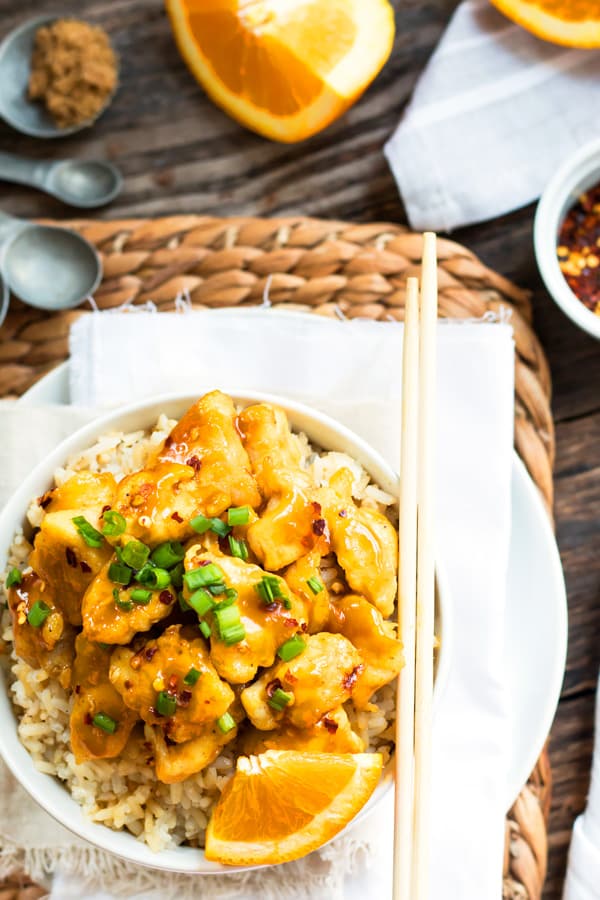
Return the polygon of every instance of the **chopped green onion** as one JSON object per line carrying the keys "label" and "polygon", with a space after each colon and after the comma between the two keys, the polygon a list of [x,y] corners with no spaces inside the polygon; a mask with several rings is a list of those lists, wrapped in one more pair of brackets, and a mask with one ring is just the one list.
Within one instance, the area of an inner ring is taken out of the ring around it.
{"label": "chopped green onion", "polygon": [[51,609],[45,602],[40,600],[34,603],[27,615],[27,621],[32,627],[37,628],[41,626],[50,613]]}
{"label": "chopped green onion", "polygon": [[245,561],[248,559],[249,553],[246,541],[242,539],[236,539],[231,533],[228,537],[229,544],[232,555]]}
{"label": "chopped green onion", "polygon": [[282,599],[282,602],[285,609],[290,610],[292,607],[292,603],[290,599],[286,597]]}
{"label": "chopped green onion", "polygon": [[211,521],[211,530],[219,536],[224,537],[228,535],[231,529],[225,522],[218,518],[213,518]]}
{"label": "chopped green onion", "polygon": [[178,600],[180,608],[184,613],[190,610],[190,607],[184,597],[183,592],[180,591],[178,594]]}
{"label": "chopped green onion", "polygon": [[116,731],[118,723],[111,717],[103,712],[99,712],[92,719],[93,724],[107,733],[112,734]]}
{"label": "chopped green onion", "polygon": [[226,734],[232,730],[236,727],[235,721],[230,713],[226,712],[217,719],[216,722],[217,726],[222,733]]}
{"label": "chopped green onion", "polygon": [[227,605],[220,604],[213,610],[219,638],[228,645],[236,644],[245,638],[245,630],[240,618],[240,611],[234,601],[231,605],[226,601]]}
{"label": "chopped green onion", "polygon": [[243,641],[246,636],[245,628],[240,620],[240,622],[221,630],[221,639],[226,646],[231,646],[240,642]]}
{"label": "chopped green onion", "polygon": [[163,716],[171,716],[176,712],[177,706],[177,702],[176,698],[165,691],[160,691],[157,696],[156,709],[159,714]]}
{"label": "chopped green onion", "polygon": [[102,516],[103,522],[102,531],[102,535],[114,537],[119,536],[125,532],[127,524],[124,516],[116,511],[112,510],[108,510]]}
{"label": "chopped green onion", "polygon": [[113,562],[110,565],[108,571],[108,577],[111,582],[124,585],[125,586],[129,584],[133,573],[129,567],[123,564]]}
{"label": "chopped green onion", "polygon": [[186,601],[189,607],[195,610],[199,617],[203,616],[214,607],[215,603],[209,593],[205,590],[201,588],[194,592]]}
{"label": "chopped green onion", "polygon": [[11,587],[22,582],[22,575],[21,571],[17,567],[13,567],[9,572],[6,579],[5,585],[6,589]]}
{"label": "chopped green onion", "polygon": [[207,639],[211,636],[211,629],[207,622],[201,621],[199,624],[199,628],[204,637]]}
{"label": "chopped green onion", "polygon": [[277,654],[283,662],[288,662],[300,654],[306,648],[306,643],[298,634],[288,640],[277,650]]}
{"label": "chopped green onion", "polygon": [[273,604],[274,600],[283,597],[279,580],[276,576],[270,575],[264,575],[259,583],[255,584],[255,589],[262,601],[267,605]]}
{"label": "chopped green onion", "polygon": [[134,540],[129,542],[121,549],[121,557],[123,562],[127,565],[136,570],[141,570],[147,561],[150,554],[150,547],[139,541]]}
{"label": "chopped green onion", "polygon": [[233,598],[234,600],[238,598],[238,593],[236,589],[234,588],[227,588],[225,592],[225,596],[228,600],[229,599]]}
{"label": "chopped green onion", "polygon": [[169,586],[171,582],[170,574],[167,570],[147,565],[137,574],[136,579],[144,585],[154,590],[162,590]]}
{"label": "chopped green onion", "polygon": [[113,645],[108,643],[102,642],[98,642],[98,646],[105,650],[111,650],[113,649]]}
{"label": "chopped green onion", "polygon": [[194,531],[195,531],[199,534],[203,534],[210,530],[212,521],[211,519],[202,515],[199,515],[194,518],[190,520],[190,525]]}
{"label": "chopped green onion", "polygon": [[191,592],[198,588],[221,583],[224,581],[224,574],[220,568],[213,562],[208,564],[194,569],[185,573],[183,577],[184,583]]}
{"label": "chopped green onion", "polygon": [[250,509],[247,505],[242,507],[232,507],[227,510],[227,522],[229,526],[245,525],[248,524],[250,517]]}
{"label": "chopped green onion", "polygon": [[133,604],[130,600],[126,599],[121,599],[119,589],[114,588],[112,594],[113,592],[113,598],[116,606],[123,611],[130,612],[133,608]]}
{"label": "chopped green onion", "polygon": [[170,569],[171,582],[177,590],[181,590],[183,583],[184,566],[183,562],[180,562],[176,565]]}
{"label": "chopped green onion", "polygon": [[98,548],[102,546],[104,541],[103,535],[96,529],[89,522],[84,516],[76,516],[72,518],[72,520],[83,539],[87,545],[94,548]]}
{"label": "chopped green onion", "polygon": [[287,705],[292,701],[294,697],[293,693],[286,692],[279,688],[277,688],[267,702],[271,707],[280,712],[284,710]]}
{"label": "chopped green onion", "polygon": [[203,515],[199,515],[191,520],[190,521],[190,526],[199,534],[203,534],[210,530],[212,531],[221,537],[225,537],[231,530],[229,526],[219,518],[209,518]]}
{"label": "chopped green onion", "polygon": [[319,579],[313,576],[307,580],[307,584],[311,590],[314,595],[318,594],[324,589],[324,585],[320,581]]}
{"label": "chopped green onion", "polygon": [[151,553],[151,559],[158,568],[170,569],[182,561],[185,555],[185,550],[182,544],[176,541],[167,541],[157,546]]}
{"label": "chopped green onion", "polygon": [[131,591],[130,596],[131,600],[135,603],[141,605],[148,605],[151,599],[152,595],[152,591],[147,589],[139,588]]}
{"label": "chopped green onion", "polygon": [[192,667],[184,678],[183,680],[184,684],[191,686],[195,685],[201,676],[201,672],[194,667]]}
{"label": "chopped green onion", "polygon": [[237,591],[234,596],[225,596],[225,598],[214,605],[214,610],[216,611],[227,607],[232,605],[236,602],[237,596]]}
{"label": "chopped green onion", "polygon": [[218,596],[226,593],[226,587],[225,583],[218,583],[216,584],[212,584],[207,586],[207,588],[213,596]]}

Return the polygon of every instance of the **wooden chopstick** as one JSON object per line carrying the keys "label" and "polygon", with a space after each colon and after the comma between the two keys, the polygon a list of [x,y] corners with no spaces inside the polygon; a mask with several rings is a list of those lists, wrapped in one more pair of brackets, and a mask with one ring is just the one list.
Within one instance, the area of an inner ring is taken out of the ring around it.
{"label": "wooden chopstick", "polygon": [[417,561],[416,659],[415,678],[415,783],[412,885],[411,900],[427,900],[429,893],[429,860],[432,706],[433,688],[434,583],[434,498],[435,386],[436,364],[437,282],[436,236],[428,231],[424,236],[421,284],[419,351],[419,403],[417,509]]}
{"label": "wooden chopstick", "polygon": [[404,644],[405,664],[398,678],[396,728],[393,900],[427,900],[429,887],[429,855],[431,760],[431,737],[433,681],[434,590],[433,480],[434,452],[437,292],[436,238],[432,232],[424,235],[420,302],[418,279],[407,278],[403,348],[399,528],[398,617],[399,632]]}
{"label": "wooden chopstick", "polygon": [[404,645],[405,664],[399,675],[397,689],[395,776],[395,813],[393,891],[394,900],[409,900],[411,884],[413,816],[413,766],[415,679],[415,631],[417,568],[417,456],[419,381],[419,290],[417,277],[407,278],[403,342],[402,397],[399,522],[398,630]]}

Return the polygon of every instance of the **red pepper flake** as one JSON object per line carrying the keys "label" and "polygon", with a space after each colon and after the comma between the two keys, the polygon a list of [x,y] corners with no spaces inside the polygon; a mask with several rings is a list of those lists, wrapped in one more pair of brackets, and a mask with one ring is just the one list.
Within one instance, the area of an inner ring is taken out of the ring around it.
{"label": "red pepper flake", "polygon": [[126,690],[130,690],[132,687],[133,686],[131,681],[128,679],[124,681],[124,687]]}
{"label": "red pepper flake", "polygon": [[290,685],[294,685],[298,681],[298,677],[297,677],[288,669],[284,675],[283,674],[283,679],[286,683]]}
{"label": "red pepper flake", "polygon": [[87,725],[92,725],[93,723],[93,718],[89,712],[85,714],[84,719],[84,723]]}
{"label": "red pepper flake", "polygon": [[293,618],[285,618],[284,621],[284,625],[288,627],[298,628],[299,624],[297,620]]}
{"label": "red pepper flake", "polygon": [[300,628],[303,633],[306,633],[308,630],[308,624],[307,622],[303,622],[302,624],[301,622]]}
{"label": "red pepper flake", "polygon": [[159,600],[162,604],[168,605],[174,600],[173,596],[169,590],[163,590],[159,595]]}
{"label": "red pepper flake", "polygon": [[181,706],[187,706],[192,698],[192,692],[186,689],[180,692],[178,696],[178,701]]}
{"label": "red pepper flake", "polygon": [[313,520],[312,527],[313,533],[318,536],[325,534],[326,523],[324,519],[320,518]]}
{"label": "red pepper flake", "polygon": [[75,694],[79,694],[81,690],[81,686],[80,684],[76,684],[74,688],[74,690]]}
{"label": "red pepper flake", "polygon": [[211,564],[211,560],[203,560],[198,563],[198,568],[203,567]]}
{"label": "red pepper flake", "polygon": [[86,574],[91,572],[92,570],[91,568],[85,561],[81,560],[80,563],[80,567],[82,571],[82,572],[87,573]]}
{"label": "red pepper flake", "polygon": [[38,505],[45,510],[52,501],[52,492],[48,492],[38,498],[37,501]]}
{"label": "red pepper flake", "polygon": [[169,678],[167,683],[167,687],[168,693],[176,693],[178,685],[179,678],[176,674],[172,674]]}
{"label": "red pepper flake", "polygon": [[362,663],[355,667],[348,673],[343,676],[342,683],[344,689],[351,693],[355,685],[358,678],[364,670],[364,666]]}
{"label": "red pepper flake", "polygon": [[347,511],[348,510],[343,509],[339,511],[338,516],[342,518],[346,518],[348,514]]}
{"label": "red pepper flake", "polygon": [[101,515],[103,516],[105,512],[109,511],[111,508],[111,506],[110,505],[106,505],[102,507]]}
{"label": "red pepper flake", "polygon": [[584,305],[593,312],[600,316],[600,182],[581,195],[566,215],[559,231],[557,253],[560,268],[570,288]]}
{"label": "red pepper flake", "polygon": [[329,718],[326,715],[322,720],[323,725],[330,734],[335,734],[338,729],[338,723]]}
{"label": "red pepper flake", "polygon": [[77,558],[75,553],[71,547],[67,547],[65,551],[66,559],[67,563],[70,567],[77,568]]}
{"label": "red pepper flake", "polygon": [[154,756],[150,755],[152,756],[147,757],[145,761],[148,766],[150,766],[154,765]]}
{"label": "red pepper flake", "polygon": [[171,518],[175,521],[179,523],[183,523],[184,520],[176,510],[171,516]]}
{"label": "red pepper flake", "polygon": [[186,464],[195,470],[196,472],[200,470],[202,464],[200,459],[194,455],[187,460],[186,459]]}
{"label": "red pepper flake", "polygon": [[158,649],[157,647],[149,647],[144,650],[144,654],[143,654],[145,658],[148,662],[152,660]]}
{"label": "red pepper flake", "polygon": [[317,516],[320,516],[322,510],[322,506],[319,502],[313,501],[311,504],[312,507],[314,512]]}
{"label": "red pepper flake", "polygon": [[266,694],[269,699],[272,697],[276,690],[283,688],[281,682],[277,677],[267,684],[266,689]]}

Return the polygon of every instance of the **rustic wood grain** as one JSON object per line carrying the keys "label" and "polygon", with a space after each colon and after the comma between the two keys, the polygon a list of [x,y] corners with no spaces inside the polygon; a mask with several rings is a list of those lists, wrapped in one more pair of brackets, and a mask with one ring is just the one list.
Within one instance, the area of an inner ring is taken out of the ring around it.
{"label": "rustic wood grain", "polygon": [[[238,127],[204,97],[180,60],[172,40],[160,0],[62,0],[59,10],[84,17],[108,27],[122,61],[122,86],[112,106],[91,131],[55,142],[37,143],[0,124],[0,147],[32,157],[108,157],[117,162],[126,177],[124,193],[109,209],[99,213],[108,217],[181,213],[268,215],[311,214],[359,221],[376,220],[406,221],[404,211],[380,148],[397,122],[412,88],[456,4],[456,0],[395,0],[398,31],[391,62],[359,103],[324,133],[296,147],[272,144]],[[598,453],[600,430],[600,345],[572,326],[545,295],[536,270],[531,243],[532,207],[489,223],[457,231],[455,237],[475,251],[487,264],[534,291],[535,324],[552,366],[557,434],[556,519],[570,599],[571,641],[563,698],[552,734],[551,753],[554,766],[554,799],[550,824],[550,864],[545,900],[559,900],[571,824],[585,802],[593,726],[593,695],[600,653],[600,576],[598,566],[600,476]],[[73,211],[34,192],[4,184],[2,208],[24,216],[72,217]],[[29,16],[56,11],[54,0],[0,0],[0,30],[3,34]]]}

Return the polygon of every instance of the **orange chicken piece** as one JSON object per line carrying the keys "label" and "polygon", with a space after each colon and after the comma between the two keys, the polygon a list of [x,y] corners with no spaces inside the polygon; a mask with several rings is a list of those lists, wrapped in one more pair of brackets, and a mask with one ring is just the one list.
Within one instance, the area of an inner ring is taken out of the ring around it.
{"label": "orange chicken piece", "polygon": [[246,408],[238,417],[238,422],[259,488],[268,502],[259,520],[248,528],[248,541],[254,553],[268,571],[277,571],[289,565],[312,549],[323,534],[325,525],[319,505],[311,502],[311,482],[309,476],[301,467],[301,453],[297,442],[290,430],[286,415],[282,410],[269,404],[257,404]]}
{"label": "orange chicken piece", "polygon": [[[326,714],[340,706],[351,697],[356,683],[364,668],[359,653],[346,638],[339,634],[323,633],[307,636],[305,649],[289,662],[279,661],[241,693],[241,700],[248,716],[255,727],[261,730],[274,730],[282,720],[300,729],[311,728]],[[277,688],[294,695],[292,699],[281,713],[274,709],[268,702]]]}
{"label": "orange chicken piece", "polygon": [[71,508],[48,512],[34,541],[34,548],[29,560],[31,566],[40,577],[53,590],[57,603],[70,623],[77,626],[82,623],[81,603],[84,592],[112,554],[112,548],[105,540],[100,547],[89,547],[72,519],[82,515],[96,529],[100,528],[99,518],[101,507],[93,511],[88,508]]}
{"label": "orange chicken piece", "polygon": [[[108,575],[110,560],[95,578],[84,594],[82,604],[83,632],[89,640],[112,644],[128,644],[138,632],[147,631],[154,624],[170,614],[176,599],[175,588],[169,587],[162,591],[152,591],[149,603],[144,605],[131,601],[131,591],[142,586],[134,583],[125,588],[110,581]],[[131,608],[123,608],[123,604],[127,606],[131,604]]]}
{"label": "orange chicken piece", "polygon": [[[201,547],[192,546],[186,555],[185,568],[189,571],[213,561],[223,572],[225,584],[237,591],[237,604],[245,631],[245,638],[237,644],[228,645],[219,639],[212,612],[205,616],[211,627],[211,660],[220,675],[232,684],[242,684],[252,680],[259,667],[269,666],[273,663],[278,648],[301,627],[306,623],[305,604],[291,592],[283,579],[270,575],[278,583],[282,597],[267,606],[255,588],[267,573],[260,567],[237,558],[203,552]],[[184,597],[189,597],[191,591],[184,586]],[[282,601],[288,601],[289,610]]]}
{"label": "orange chicken piece", "polygon": [[[212,725],[233,703],[235,696],[230,686],[220,679],[211,662],[206,645],[195,629],[183,632],[181,625],[169,626],[158,639],[148,641],[137,653],[122,646],[113,652],[110,669],[110,680],[122,697],[126,705],[135,711],[148,724],[161,726],[165,736],[179,744],[204,735],[207,725]],[[158,697],[164,691],[174,703],[174,712],[170,715],[162,714],[157,706]],[[200,673],[195,684],[186,684],[185,679],[193,669]]]}
{"label": "orange chicken piece", "polygon": [[[137,715],[126,707],[121,697],[110,682],[108,676],[111,651],[87,640],[84,634],[79,634],[75,643],[76,653],[72,679],[74,702],[70,718],[70,730],[71,746],[77,763],[92,759],[113,758],[121,753],[137,720]],[[113,733],[93,721],[98,714],[109,717],[107,724],[110,730],[110,720],[117,725]]]}
{"label": "orange chicken piece", "polygon": [[[320,569],[321,554],[315,549],[288,567],[283,576],[291,591],[304,602],[308,611],[308,632],[312,634],[324,630],[329,617],[329,592],[323,581]],[[311,579],[322,587],[316,594],[309,585]]]}
{"label": "orange chicken piece", "polygon": [[199,492],[199,511],[208,516],[218,516],[230,506],[243,506],[258,507],[262,499],[252,474],[249,459],[236,428],[236,412],[232,399],[221,391],[214,391],[204,395],[190,408],[175,426],[157,456],[158,460],[183,463],[193,467]]}
{"label": "orange chicken piece", "polygon": [[365,668],[357,680],[352,695],[354,705],[360,709],[367,708],[372,694],[397,676],[404,664],[403,647],[402,642],[397,638],[394,624],[384,620],[379,611],[364,598],[354,595],[348,595],[331,603],[328,629],[333,632],[343,634],[360,653]]}
{"label": "orange chicken piece", "polygon": [[265,732],[252,728],[243,737],[243,754],[248,755],[259,754],[269,749],[284,750],[298,750],[308,752],[359,753],[364,751],[364,741],[352,729],[344,708],[340,707],[327,713],[310,728],[302,729],[296,728],[284,722],[279,730]]}
{"label": "orange chicken piece", "polygon": [[320,489],[318,493],[321,499],[331,538],[331,548],[335,553],[351,589],[364,596],[386,617],[393,612],[397,588],[398,537],[395,528],[383,514],[369,507],[356,505],[352,497],[352,473],[347,469],[340,469],[332,477],[329,488]]}
{"label": "orange chicken piece", "polygon": [[[68,687],[74,654],[74,642],[75,636],[73,627],[65,622],[63,614],[56,604],[53,592],[35,573],[31,572],[23,576],[21,583],[10,588],[8,594],[8,603],[12,619],[15,651],[17,656],[33,668],[44,668],[59,680],[63,687]],[[50,611],[44,622],[38,628],[31,625],[26,617],[36,602],[44,602]]]}

